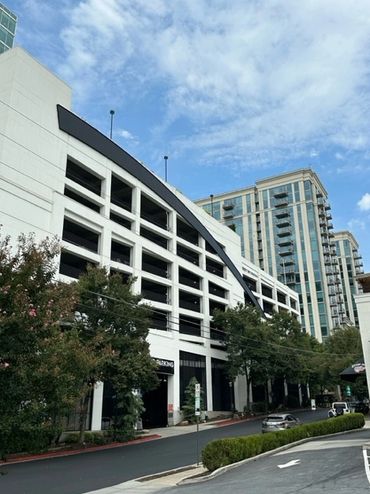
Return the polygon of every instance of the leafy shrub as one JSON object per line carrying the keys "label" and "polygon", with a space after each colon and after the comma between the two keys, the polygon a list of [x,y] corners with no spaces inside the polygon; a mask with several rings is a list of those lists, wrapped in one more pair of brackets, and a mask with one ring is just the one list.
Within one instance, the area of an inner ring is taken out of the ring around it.
{"label": "leafy shrub", "polygon": [[278,432],[271,432],[264,434],[259,434],[243,437],[229,438],[212,441],[206,445],[202,452],[202,460],[204,465],[208,470],[212,471],[223,466],[243,460],[302,439],[355,429],[363,427],[365,422],[362,414],[355,413],[308,424]]}
{"label": "leafy shrub", "polygon": [[252,405],[252,411],[256,413],[263,413],[267,411],[267,406],[266,402],[254,402]]}
{"label": "leafy shrub", "polygon": [[44,451],[48,449],[54,439],[59,436],[61,431],[52,427],[42,426],[31,426],[27,427],[21,427],[5,429],[0,429],[0,457],[5,458],[7,454],[18,453],[36,453]]}
{"label": "leafy shrub", "polygon": [[75,444],[79,442],[79,434],[77,433],[71,433],[67,435],[64,440],[65,444]]}

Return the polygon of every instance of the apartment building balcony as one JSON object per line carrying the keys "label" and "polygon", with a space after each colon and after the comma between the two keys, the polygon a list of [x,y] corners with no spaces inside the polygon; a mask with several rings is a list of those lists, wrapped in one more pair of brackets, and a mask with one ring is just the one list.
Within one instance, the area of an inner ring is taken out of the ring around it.
{"label": "apartment building balcony", "polygon": [[223,206],[222,205],[224,211],[230,211],[234,209],[234,204],[232,203],[224,203]]}
{"label": "apartment building balcony", "polygon": [[292,248],[288,249],[281,249],[283,250],[279,251],[279,255],[283,257],[293,255],[294,252]]}
{"label": "apartment building balcony", "polygon": [[231,219],[235,216],[234,215],[233,211],[225,211],[223,215],[223,219]]}
{"label": "apartment building balcony", "polygon": [[355,261],[355,267],[361,267],[363,266],[363,262],[361,257],[358,257]]}
{"label": "apartment building balcony", "polygon": [[333,307],[338,305],[338,303],[336,299],[337,298],[331,298],[330,296],[330,306]]}
{"label": "apartment building balcony", "polygon": [[278,228],[282,228],[286,227],[291,226],[291,221],[289,217],[281,219],[278,221],[277,221],[276,225]]}
{"label": "apartment building balcony", "polygon": [[283,198],[288,196],[288,192],[287,189],[282,189],[277,191],[273,194],[274,198]]}
{"label": "apartment building balcony", "polygon": [[364,272],[363,268],[357,267],[356,266],[355,271],[356,275],[364,274]]}
{"label": "apartment building balcony", "polygon": [[292,235],[292,231],[291,228],[282,228],[277,231],[277,236],[280,237],[284,237]]}
{"label": "apartment building balcony", "polygon": [[327,265],[331,265],[332,263],[331,257],[329,256],[325,256],[324,259],[324,264]]}
{"label": "apartment building balcony", "polygon": [[329,211],[329,214],[327,211],[326,216],[326,217],[328,220],[332,220],[332,215]]}
{"label": "apartment building balcony", "polygon": [[274,201],[274,206],[278,208],[286,207],[287,206],[289,202],[287,197],[283,197],[281,198],[276,198]]}
{"label": "apartment building balcony", "polygon": [[291,239],[284,237],[280,239],[279,239],[277,243],[278,246],[281,247],[293,245],[293,243]]}
{"label": "apartment building balcony", "polygon": [[329,229],[333,229],[334,227],[332,222],[330,221],[328,221],[327,228]]}
{"label": "apartment building balcony", "polygon": [[275,217],[278,219],[287,218],[285,217],[290,217],[290,214],[288,210],[286,209],[281,209],[277,211],[276,212]]}
{"label": "apartment building balcony", "polygon": [[295,264],[294,258],[290,257],[286,257],[280,264],[282,266],[291,266]]}
{"label": "apartment building balcony", "polygon": [[327,246],[329,245],[329,241],[328,238],[324,237],[325,238],[322,238],[321,242],[323,246]]}

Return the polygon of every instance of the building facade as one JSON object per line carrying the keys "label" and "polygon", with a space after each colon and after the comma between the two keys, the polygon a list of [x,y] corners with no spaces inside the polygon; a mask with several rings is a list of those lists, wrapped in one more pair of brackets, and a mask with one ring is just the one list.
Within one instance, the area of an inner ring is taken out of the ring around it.
{"label": "building facade", "polygon": [[254,186],[195,201],[217,220],[230,227],[240,235],[242,254],[249,260],[299,293],[302,323],[305,330],[320,341],[329,335],[331,329],[343,323],[346,318],[342,287],[334,237],[332,220],[327,192],[316,174],[310,169],[303,169],[258,181]]}
{"label": "building facade", "polygon": [[8,9],[0,2],[0,54],[9,49],[13,47],[14,40],[15,36],[17,19],[16,15]]}
{"label": "building facade", "polygon": [[[4,75],[0,81],[0,160],[2,171],[0,182],[0,213],[3,232],[15,238],[21,233],[34,232],[38,239],[57,234],[62,244],[58,275],[67,282],[77,278],[85,270],[88,263],[106,267],[111,272],[119,272],[123,278],[134,277],[133,289],[152,307],[152,320],[148,338],[151,354],[158,362],[159,388],[144,396],[145,409],[144,426],[160,426],[176,424],[180,419],[185,389],[191,377],[196,376],[203,388],[205,405],[209,415],[236,408],[242,410],[245,403],[243,378],[230,383],[224,370],[226,357],[220,333],[212,325],[212,312],[247,301],[259,307],[259,300],[267,313],[271,310],[285,310],[299,318],[299,299],[295,292],[241,257],[239,236],[216,220],[150,171],[112,141],[70,111],[71,92],[68,86],[47,70],[19,47],[0,55],[0,69]],[[101,384],[95,390],[92,402],[90,426],[94,431],[109,425],[112,391],[108,384]]]}
{"label": "building facade", "polygon": [[343,291],[343,300],[345,308],[345,315],[348,323],[358,325],[358,318],[357,309],[354,298],[355,295],[359,294],[359,284],[356,277],[363,274],[363,265],[362,258],[359,252],[359,246],[353,235],[348,231],[339,231],[334,233],[334,238],[339,268]]}

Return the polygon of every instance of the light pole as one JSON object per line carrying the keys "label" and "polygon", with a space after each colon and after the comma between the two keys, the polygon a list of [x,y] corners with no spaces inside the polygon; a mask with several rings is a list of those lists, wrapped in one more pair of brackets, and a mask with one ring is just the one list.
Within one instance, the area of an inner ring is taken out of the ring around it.
{"label": "light pole", "polygon": [[214,212],[213,203],[213,199],[214,195],[212,194],[210,194],[211,204],[211,216],[214,217]]}
{"label": "light pole", "polygon": [[111,115],[110,122],[110,139],[112,140],[113,123],[113,117],[115,113],[115,111],[114,110],[110,110],[110,117]]}
{"label": "light pole", "polygon": [[167,166],[168,156],[165,155],[164,157],[165,167],[165,180],[167,183]]}

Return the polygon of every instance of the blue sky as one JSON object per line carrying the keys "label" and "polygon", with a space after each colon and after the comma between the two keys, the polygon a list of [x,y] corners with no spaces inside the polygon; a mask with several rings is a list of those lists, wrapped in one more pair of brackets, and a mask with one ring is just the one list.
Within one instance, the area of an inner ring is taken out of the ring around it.
{"label": "blue sky", "polygon": [[5,4],[19,16],[16,42],[65,80],[73,88],[73,110],[103,132],[109,133],[110,109],[115,109],[114,140],[159,175],[164,176],[164,155],[168,155],[168,180],[192,200],[250,185],[263,178],[298,168],[311,167],[317,172],[329,194],[335,230],[349,229],[358,240],[364,260],[365,271],[370,272],[370,4],[367,0],[187,0],[4,0]]}

